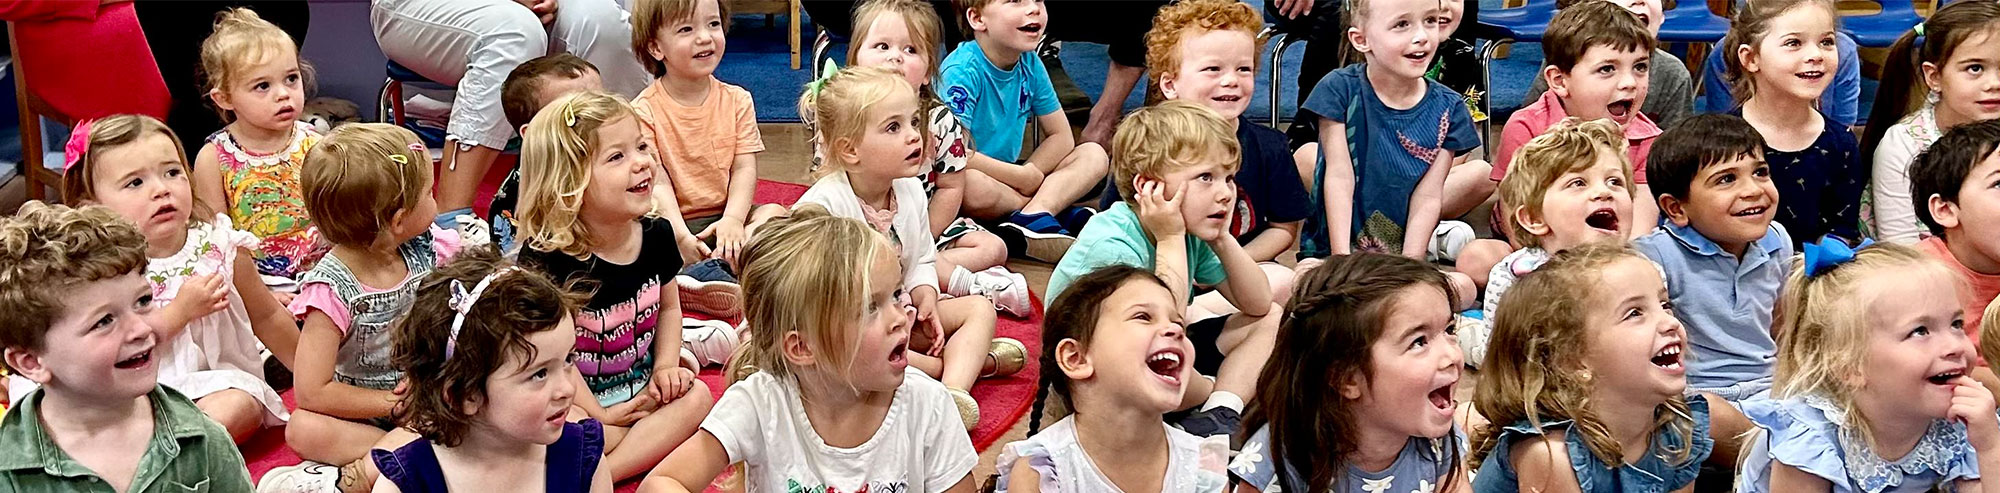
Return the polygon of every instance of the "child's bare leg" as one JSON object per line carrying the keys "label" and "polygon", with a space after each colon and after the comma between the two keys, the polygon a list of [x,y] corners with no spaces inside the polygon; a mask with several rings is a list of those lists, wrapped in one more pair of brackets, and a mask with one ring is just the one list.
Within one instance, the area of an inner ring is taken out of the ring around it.
{"label": "child's bare leg", "polygon": [[939,380],[950,388],[970,390],[987,364],[997,321],[995,307],[983,296],[966,296],[938,302],[938,315],[947,335],[942,353],[943,366]]}
{"label": "child's bare leg", "polygon": [[1467,244],[1461,251],[1456,261],[1456,270],[1470,277],[1479,289],[1484,290],[1493,267],[1503,260],[1512,250],[1506,242],[1490,239],[1478,239]]}
{"label": "child's bare leg", "polygon": [[388,433],[369,424],[344,420],[310,411],[300,409],[294,411],[286,429],[286,443],[303,459],[329,464],[347,464],[366,457],[370,449]]}
{"label": "child's bare leg", "polygon": [[229,433],[234,441],[239,444],[247,440],[261,428],[265,411],[263,405],[254,397],[248,393],[237,389],[228,389],[212,393],[195,400],[195,404],[206,415],[224,427]]}
{"label": "child's bare leg", "polygon": [[1483,160],[1472,160],[1453,166],[1448,172],[1445,183],[1443,203],[1440,218],[1447,219],[1462,217],[1481,205],[1491,197],[1497,187],[1497,183],[1490,178],[1493,165]]}
{"label": "child's bare leg", "polygon": [[1707,463],[1712,466],[1729,470],[1735,470],[1744,436],[1751,432],[1754,425],[1734,404],[1714,394],[1703,392],[1699,395],[1708,400],[1711,416],[1710,433],[1713,438],[1714,446]]}
{"label": "child's bare leg", "polygon": [[616,446],[611,446],[607,427],[607,446],[603,467],[608,467],[615,480],[621,480],[642,474],[656,466],[666,455],[693,435],[713,405],[713,395],[703,382],[696,380],[688,392],[680,398],[666,403],[628,429],[623,435],[632,440],[620,440]]}
{"label": "child's bare leg", "polygon": [[1215,390],[1230,392],[1246,400],[1254,397],[1257,380],[1276,343],[1278,324],[1283,314],[1282,307],[1272,304],[1264,317],[1254,317],[1240,313],[1230,315],[1217,341],[1218,348],[1226,357],[1217,370]]}
{"label": "child's bare leg", "polygon": [[931,224],[931,231],[934,236],[942,234],[960,215],[960,209],[964,198],[965,186],[965,174],[961,172],[939,174],[936,179],[936,189],[930,198],[929,209]]}
{"label": "child's bare leg", "polygon": [[1302,182],[1308,191],[1317,190],[1314,178],[1320,157],[1318,143],[1306,143],[1293,152],[1293,159]]}
{"label": "child's bare leg", "polygon": [[1103,180],[1109,166],[1109,159],[1104,149],[1096,143],[1081,143],[1064,158],[1053,171],[1049,172],[1029,203],[1020,209],[1023,214],[1046,213],[1060,211],[1082,199]]}
{"label": "child's bare leg", "polygon": [[977,231],[962,236],[947,249],[939,251],[936,256],[936,270],[938,274],[940,286],[951,287],[953,267],[962,267],[971,272],[979,272],[1005,263],[1007,256],[1006,245],[996,236],[986,231]]}
{"label": "child's bare leg", "polygon": [[960,173],[965,175],[966,190],[960,211],[964,216],[979,219],[1006,219],[1010,213],[1021,209],[1027,205],[1029,198],[1010,186],[980,171],[968,169]]}
{"label": "child's bare leg", "polygon": [[1286,305],[1293,293],[1296,276],[1292,268],[1283,265],[1275,262],[1262,262],[1258,265],[1264,273],[1270,286],[1274,304],[1282,307]]}

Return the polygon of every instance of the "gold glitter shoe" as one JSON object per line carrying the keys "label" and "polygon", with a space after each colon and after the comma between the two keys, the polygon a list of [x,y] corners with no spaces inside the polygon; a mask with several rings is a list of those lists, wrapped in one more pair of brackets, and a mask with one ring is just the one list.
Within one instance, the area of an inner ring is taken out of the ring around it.
{"label": "gold glitter shoe", "polygon": [[988,356],[993,359],[995,363],[993,371],[982,375],[981,378],[1008,376],[1019,372],[1024,367],[1027,356],[1027,350],[1024,344],[1016,339],[1001,337],[997,337],[990,343]]}
{"label": "gold glitter shoe", "polygon": [[975,428],[979,422],[981,414],[978,403],[967,391],[953,388],[946,389],[955,401],[965,429],[969,431]]}

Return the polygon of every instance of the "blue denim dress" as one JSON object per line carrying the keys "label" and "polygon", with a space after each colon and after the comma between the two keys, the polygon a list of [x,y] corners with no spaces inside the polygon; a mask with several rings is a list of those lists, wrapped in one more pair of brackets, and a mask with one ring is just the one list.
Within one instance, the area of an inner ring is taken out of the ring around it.
{"label": "blue denim dress", "polygon": [[[1692,445],[1683,444],[1679,437],[1666,430],[1656,432],[1653,442],[1654,453],[1643,456],[1638,462],[1611,467],[1598,459],[1585,444],[1582,433],[1567,432],[1574,422],[1570,420],[1547,422],[1538,428],[1524,421],[1505,427],[1494,451],[1485,458],[1475,475],[1473,490],[1477,493],[1514,493],[1520,491],[1517,474],[1510,460],[1510,448],[1519,441],[1541,436],[1551,430],[1563,430],[1571,465],[1575,471],[1581,491],[1588,493],[1666,493],[1692,484],[1698,474],[1702,463],[1710,454],[1714,442],[1709,435],[1709,409],[1705,399],[1694,397],[1687,401],[1693,422]],[[1675,450],[1687,446],[1690,452],[1688,459],[1678,464],[1664,457],[1667,450]]]}

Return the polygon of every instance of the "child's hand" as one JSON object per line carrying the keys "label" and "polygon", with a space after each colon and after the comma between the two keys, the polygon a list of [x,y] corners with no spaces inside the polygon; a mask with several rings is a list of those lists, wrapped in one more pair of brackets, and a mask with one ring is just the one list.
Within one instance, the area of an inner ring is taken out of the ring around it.
{"label": "child's hand", "polygon": [[183,324],[194,321],[228,307],[228,285],[221,275],[208,274],[191,277],[179,287],[175,297],[166,307],[178,323]]}
{"label": "child's hand", "polygon": [[296,293],[280,291],[271,291],[274,297],[282,307],[289,307],[296,297]]}
{"label": "child's hand", "polygon": [[912,299],[914,308],[916,312],[915,317],[912,321],[912,329],[923,328],[933,342],[924,354],[934,357],[939,356],[946,344],[945,337],[940,320],[936,314],[937,294],[934,290],[926,289],[918,289],[913,294]]}
{"label": "child's hand", "polygon": [[658,403],[679,399],[690,390],[695,379],[695,372],[685,367],[676,365],[668,368],[656,368],[654,377],[649,384],[648,393],[652,395]]}
{"label": "child's hand", "polygon": [[1979,451],[1995,451],[2000,444],[2000,417],[1996,417],[1996,403],[1994,394],[1969,376],[1960,376],[1954,380],[1953,396],[1949,410],[1949,419],[1963,423],[1966,427],[1971,444]]}
{"label": "child's hand", "polygon": [[711,255],[711,249],[701,240],[692,235],[682,235],[677,237],[677,246],[684,265],[690,265],[707,258]]}
{"label": "child's hand", "polygon": [[616,426],[628,426],[649,415],[659,407],[659,400],[650,392],[641,392],[628,401],[605,409],[606,416],[601,420],[606,424]]}
{"label": "child's hand", "polygon": [[1181,211],[1181,205],[1186,187],[1185,182],[1174,190],[1171,199],[1167,196],[1164,183],[1154,180],[1142,180],[1135,191],[1140,222],[1156,241],[1167,236],[1182,235],[1186,232],[1185,220]]}
{"label": "child's hand", "polygon": [[715,246],[710,255],[734,264],[745,240],[744,226],[741,220],[725,216],[697,234],[697,238],[705,240],[713,239]]}

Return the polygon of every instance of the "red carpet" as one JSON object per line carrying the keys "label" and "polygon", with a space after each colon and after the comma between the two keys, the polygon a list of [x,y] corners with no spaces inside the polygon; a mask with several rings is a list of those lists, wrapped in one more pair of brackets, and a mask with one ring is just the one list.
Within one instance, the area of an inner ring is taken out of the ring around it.
{"label": "red carpet", "polygon": [[[1039,373],[1041,302],[1035,299],[1036,313],[1029,319],[1017,319],[1004,315],[1000,317],[996,333],[1000,336],[1018,339],[1028,347],[1028,363],[1019,374],[1008,377],[982,380],[971,392],[982,408],[981,421],[970,434],[976,450],[984,450],[1000,438],[1024,415],[1031,410],[1036,390],[1036,378]],[[271,469],[300,463],[301,459],[285,444],[283,427],[263,431],[241,446],[254,482]],[[792,204],[806,191],[807,186],[759,179],[756,201],[762,203]],[[719,398],[726,388],[723,375],[716,368],[702,371],[699,376]],[[482,202],[488,198],[504,172],[491,177],[481,193]],[[621,493],[630,493],[636,490],[637,481],[627,481],[616,490]],[[283,396],[288,407],[297,408],[292,393],[288,390]]]}

